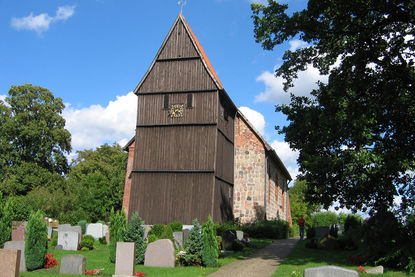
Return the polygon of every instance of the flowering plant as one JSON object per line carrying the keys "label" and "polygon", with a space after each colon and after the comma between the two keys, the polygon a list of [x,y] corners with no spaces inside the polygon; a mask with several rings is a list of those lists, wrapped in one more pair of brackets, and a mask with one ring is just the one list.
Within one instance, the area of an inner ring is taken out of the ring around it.
{"label": "flowering plant", "polygon": [[54,254],[50,253],[47,253],[45,257],[44,268],[50,268],[58,265],[59,264],[55,258],[54,259]]}
{"label": "flowering plant", "polygon": [[147,275],[143,272],[138,271],[134,273],[134,276],[143,277]]}
{"label": "flowering plant", "polygon": [[100,274],[100,270],[99,269],[96,269],[92,270],[85,270],[85,275],[89,275],[93,276],[94,275],[98,275]]}
{"label": "flowering plant", "polygon": [[359,272],[366,272],[366,269],[360,265],[358,269]]}

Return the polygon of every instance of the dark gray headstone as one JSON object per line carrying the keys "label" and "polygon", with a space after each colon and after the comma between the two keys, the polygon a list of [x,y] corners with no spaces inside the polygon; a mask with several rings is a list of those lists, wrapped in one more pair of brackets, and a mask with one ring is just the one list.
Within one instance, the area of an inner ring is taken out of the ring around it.
{"label": "dark gray headstone", "polygon": [[183,232],[173,232],[174,242],[175,240],[175,245],[179,248],[183,247],[184,245],[183,236]]}
{"label": "dark gray headstone", "polygon": [[55,249],[60,250],[64,249],[63,248],[63,246],[61,245],[57,245],[56,244]]}
{"label": "dark gray headstone", "polygon": [[188,229],[183,229],[183,242],[185,246],[187,239],[189,235],[190,230]]}
{"label": "dark gray headstone", "polygon": [[357,271],[347,269],[335,266],[321,266],[323,267],[309,268],[305,269],[304,276],[305,277],[357,277],[359,276]]}
{"label": "dark gray headstone", "polygon": [[4,244],[4,249],[13,250],[19,250],[21,251],[20,262],[20,272],[26,272],[27,270],[25,260],[25,241],[9,241]]}
{"label": "dark gray headstone", "polygon": [[62,257],[60,264],[60,274],[84,275],[85,273],[86,261],[86,257],[82,255],[67,255]]}
{"label": "dark gray headstone", "polygon": [[162,267],[175,267],[175,252],[173,244],[171,240],[167,239],[162,239],[148,244],[145,254],[145,259],[144,264],[145,266]]}
{"label": "dark gray headstone", "polygon": [[319,239],[329,234],[330,230],[331,229],[327,226],[319,226],[315,228],[315,238]]}

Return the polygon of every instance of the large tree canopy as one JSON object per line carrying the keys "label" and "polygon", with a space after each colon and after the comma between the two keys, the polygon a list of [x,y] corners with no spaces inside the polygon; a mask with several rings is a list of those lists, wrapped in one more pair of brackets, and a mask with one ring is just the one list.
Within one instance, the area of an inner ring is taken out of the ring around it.
{"label": "large tree canopy", "polygon": [[61,98],[55,98],[48,89],[27,84],[19,86],[12,86],[9,91],[9,95],[4,102],[0,100],[0,189],[7,195],[24,195],[35,187],[52,185],[56,186],[56,181],[63,182],[62,174],[68,172],[69,167],[65,155],[71,151],[71,135],[65,128],[65,121],[61,115],[64,106]]}
{"label": "large tree canopy", "polygon": [[292,38],[299,38],[308,43],[307,47],[292,52],[288,51],[283,55],[284,63],[276,71],[276,75],[284,77],[286,91],[291,86],[299,71],[306,70],[308,66],[314,66],[323,74],[329,74],[328,83],[319,83],[318,89],[313,90],[310,97],[299,97],[292,95],[290,105],[277,105],[277,110],[285,114],[290,123],[281,130],[292,148],[300,150],[299,161],[302,176],[307,182],[309,188],[307,193],[309,200],[322,203],[326,207],[337,201],[339,205],[354,209],[370,208],[374,211],[392,206],[395,196],[403,196],[403,210],[414,207],[415,135],[415,72],[414,67],[415,51],[415,2],[405,0],[310,0],[306,9],[292,14],[286,14],[287,6],[270,0],[268,5],[252,4],[256,40],[266,49],[271,50],[277,45]]}

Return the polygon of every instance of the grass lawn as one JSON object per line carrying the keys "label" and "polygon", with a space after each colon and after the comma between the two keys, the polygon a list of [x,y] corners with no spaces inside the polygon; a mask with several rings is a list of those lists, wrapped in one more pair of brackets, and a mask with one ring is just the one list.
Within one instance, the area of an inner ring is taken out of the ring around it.
{"label": "grass lawn", "polygon": [[[70,251],[51,249],[48,250],[49,253],[53,253],[60,265],[61,258],[65,255],[74,254],[80,254],[86,256],[86,270],[101,269],[101,274],[97,276],[112,276],[115,271],[115,264],[109,263],[109,250],[107,245],[101,245],[97,242],[96,242],[92,251]],[[204,276],[218,270],[219,267],[214,268],[196,267],[182,267],[168,268],[146,267],[142,265],[137,265],[134,270],[144,272],[148,276]],[[241,259],[252,254],[258,250],[264,247],[272,242],[272,240],[261,239],[251,239],[251,246],[245,248],[240,252],[235,252],[227,255],[219,259],[219,266],[223,266],[236,260]],[[66,276],[80,276],[78,275],[59,275],[59,266],[48,269],[41,269],[30,272],[24,272],[20,273],[20,277],[43,277]]]}
{"label": "grass lawn", "polygon": [[[300,241],[294,248],[290,254],[277,269],[273,276],[277,277],[291,277],[293,271],[300,272],[303,274],[306,268],[323,266],[328,265],[332,265],[354,270],[357,270],[359,266],[355,265],[345,257],[348,255],[354,255],[358,254],[358,251],[335,251],[312,249],[305,248],[306,241]],[[415,274],[409,274],[405,272],[386,269],[384,275],[369,275],[364,273],[360,273],[359,276],[372,276],[395,277],[415,277]],[[371,267],[362,266],[366,269],[371,268]]]}

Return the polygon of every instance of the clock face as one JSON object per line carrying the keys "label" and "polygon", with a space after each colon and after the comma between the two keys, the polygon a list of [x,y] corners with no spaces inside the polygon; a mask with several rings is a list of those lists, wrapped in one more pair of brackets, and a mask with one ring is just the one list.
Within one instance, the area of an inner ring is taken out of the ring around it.
{"label": "clock face", "polygon": [[171,106],[170,104],[169,115],[170,117],[175,118],[183,117],[184,115],[184,104],[172,104]]}

